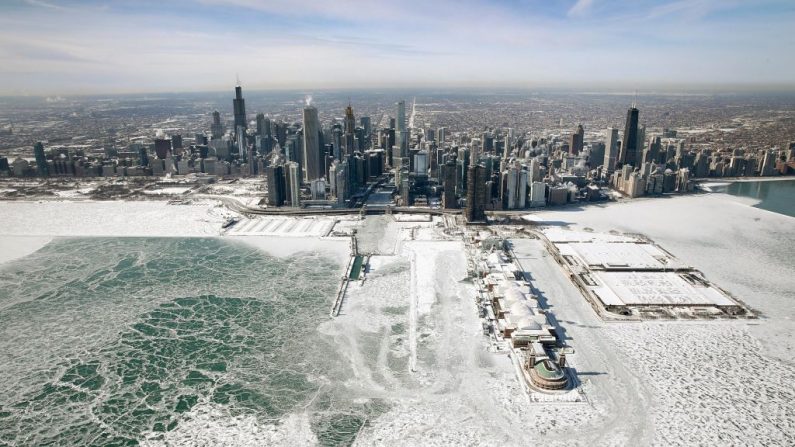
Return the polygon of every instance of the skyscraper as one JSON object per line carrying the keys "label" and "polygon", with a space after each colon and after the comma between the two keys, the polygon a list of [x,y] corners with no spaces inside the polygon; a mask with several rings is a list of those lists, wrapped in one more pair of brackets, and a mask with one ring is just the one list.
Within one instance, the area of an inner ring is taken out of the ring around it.
{"label": "skyscraper", "polygon": [[441,176],[442,178],[443,193],[442,198],[442,207],[445,209],[450,209],[457,208],[457,204],[455,190],[456,184],[456,166],[454,160],[449,160],[441,166],[442,172]]}
{"label": "skyscraper", "polygon": [[259,138],[259,149],[261,154],[269,154],[273,148],[273,142],[271,124],[270,119],[260,112],[256,117],[257,135]]}
{"label": "skyscraper", "polygon": [[354,151],[354,139],[355,123],[355,119],[351,105],[350,104],[345,108],[344,131],[344,140],[345,154],[348,155],[352,154]]}
{"label": "skyscraper", "polygon": [[364,147],[369,150],[371,146],[372,128],[371,123],[371,118],[368,116],[361,116],[360,119],[360,124],[363,129],[365,138]]}
{"label": "skyscraper", "polygon": [[396,134],[398,138],[397,145],[399,146],[401,153],[401,157],[407,156],[408,148],[408,134],[406,124],[405,102],[406,101],[402,100],[397,103],[398,108],[397,119],[397,123]]}
{"label": "skyscraper", "polygon": [[161,159],[165,159],[171,151],[171,141],[164,138],[156,138],[154,141],[154,147],[157,158]]}
{"label": "skyscraper", "polygon": [[300,207],[300,190],[301,176],[299,163],[294,162],[288,162],[285,166],[285,198],[289,200],[292,207]]}
{"label": "skyscraper", "polygon": [[284,166],[279,165],[265,167],[265,172],[268,190],[267,199],[267,205],[277,207],[283,205],[286,197],[285,190],[285,179]]}
{"label": "skyscraper", "polygon": [[616,166],[616,160],[618,149],[618,129],[610,127],[606,131],[604,166],[608,173],[613,172]]}
{"label": "skyscraper", "polygon": [[236,130],[237,138],[238,155],[241,162],[246,162],[247,160],[248,146],[246,140],[245,134],[245,130],[242,126],[238,126]]}
{"label": "skyscraper", "polygon": [[145,146],[142,145],[139,149],[139,165],[143,167],[145,167],[149,165],[149,160],[147,151]]}
{"label": "skyscraper", "polygon": [[578,125],[576,131],[572,134],[570,144],[570,153],[574,155],[578,154],[582,151],[583,147],[584,139],[584,130],[582,125]]}
{"label": "skyscraper", "polygon": [[398,108],[397,119],[397,131],[403,131],[407,130],[406,125],[406,119],[405,102],[406,101],[402,100],[397,103]]}
{"label": "skyscraper", "polygon": [[266,119],[264,114],[259,112],[256,116],[256,135],[262,136],[265,135],[266,130],[265,129],[265,121]]}
{"label": "skyscraper", "polygon": [[214,111],[212,115],[213,117],[213,121],[211,125],[211,139],[221,139],[224,133],[223,125],[221,122],[220,114],[218,111]]}
{"label": "skyscraper", "polygon": [[487,191],[486,179],[486,171],[484,167],[479,165],[470,165],[467,171],[467,184],[466,188],[467,194],[465,214],[466,220],[469,222],[485,220],[485,211]]}
{"label": "skyscraper", "polygon": [[49,170],[43,144],[41,142],[37,142],[34,146],[34,154],[36,162],[38,175],[45,177],[49,175]]}
{"label": "skyscraper", "polygon": [[247,127],[245,105],[245,101],[242,96],[242,89],[238,82],[238,84],[235,88],[235,97],[233,100],[234,122],[234,127],[236,130],[240,128],[246,129]]}
{"label": "skyscraper", "polygon": [[624,133],[619,156],[618,159],[618,164],[623,165],[628,164],[633,166],[637,166],[638,138],[638,125],[639,111],[634,105],[628,109]]}
{"label": "skyscraper", "polygon": [[317,109],[311,105],[307,105],[303,110],[303,171],[304,181],[308,183],[311,181],[326,176],[322,166],[320,132],[321,132]]}

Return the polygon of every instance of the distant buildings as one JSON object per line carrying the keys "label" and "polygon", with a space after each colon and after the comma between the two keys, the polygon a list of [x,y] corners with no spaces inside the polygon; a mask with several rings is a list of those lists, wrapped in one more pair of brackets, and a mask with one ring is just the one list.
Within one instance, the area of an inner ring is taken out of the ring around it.
{"label": "distant buildings", "polygon": [[651,127],[648,140],[636,106],[628,109],[622,142],[617,128],[587,133],[581,124],[570,135],[557,129],[549,132],[517,132],[512,128],[486,126],[464,132],[422,123],[408,127],[404,100],[397,102],[396,118],[379,118],[375,130],[370,117],[362,116],[358,122],[350,104],[321,121],[318,110],[308,103],[301,111],[302,117],[289,122],[256,113],[256,129],[248,129],[242,92],[238,84],[233,102],[234,129],[227,129],[219,111],[213,111],[209,129],[196,131],[193,141],[172,129],[159,130],[152,137],[139,137],[122,147],[107,143],[93,151],[40,143],[34,145],[34,160],[0,158],[0,176],[101,177],[188,175],[198,172],[215,176],[261,176],[268,191],[268,206],[345,207],[367,203],[368,189],[378,180],[379,195],[388,190],[397,206],[437,207],[449,210],[464,206],[463,215],[468,221],[483,222],[490,211],[514,210],[606,199],[608,187],[630,197],[691,191],[694,178],[768,176],[791,172],[795,167],[795,142],[771,148],[714,149],[711,144],[695,144],[681,131]]}

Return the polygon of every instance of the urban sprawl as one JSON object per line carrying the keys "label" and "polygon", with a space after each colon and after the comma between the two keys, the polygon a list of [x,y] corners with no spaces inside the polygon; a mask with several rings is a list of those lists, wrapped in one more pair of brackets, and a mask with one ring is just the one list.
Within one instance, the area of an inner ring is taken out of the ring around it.
{"label": "urban sprawl", "polygon": [[[608,200],[614,197],[634,197],[693,191],[694,180],[715,177],[763,177],[791,174],[795,169],[795,141],[775,147],[712,148],[668,128],[651,134],[641,122],[639,109],[633,103],[627,111],[624,128],[609,127],[587,139],[583,125],[555,134],[520,133],[509,127],[453,132],[446,127],[432,127],[416,124],[414,105],[399,100],[394,110],[395,116],[380,116],[375,125],[369,116],[356,117],[350,103],[344,110],[344,118],[323,123],[311,97],[307,97],[300,122],[287,122],[259,113],[250,121],[241,87],[237,85],[233,102],[233,121],[230,126],[218,111],[213,112],[208,131],[196,133],[192,139],[160,130],[148,141],[138,139],[122,147],[110,143],[98,151],[66,144],[35,143],[32,157],[0,157],[0,177],[92,178],[173,177],[185,176],[203,184],[236,177],[264,177],[265,194],[256,210],[271,212],[288,212],[297,208],[317,212],[358,208],[390,210],[412,208],[461,211],[468,222],[483,222],[489,212]],[[10,126],[2,131],[9,139],[15,132]]]}

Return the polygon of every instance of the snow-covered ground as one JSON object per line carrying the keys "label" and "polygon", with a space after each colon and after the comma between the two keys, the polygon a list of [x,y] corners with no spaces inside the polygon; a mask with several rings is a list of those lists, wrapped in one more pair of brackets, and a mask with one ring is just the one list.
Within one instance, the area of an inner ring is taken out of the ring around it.
{"label": "snow-covered ground", "polygon": [[26,256],[36,251],[44,246],[52,240],[47,236],[21,236],[5,237],[0,234],[0,264]]}
{"label": "snow-covered ground", "polygon": [[222,224],[225,220],[224,211],[212,204],[204,203],[193,205],[170,205],[164,201],[103,201],[99,202],[79,201],[53,201],[31,202],[15,201],[11,202],[0,202],[0,235],[5,236],[140,236],[144,237],[177,236],[205,236],[218,235]]}
{"label": "snow-covered ground", "polygon": [[[764,318],[754,321],[639,323],[603,323],[538,240],[515,239],[515,253],[556,320],[561,336],[575,353],[566,357],[586,389],[588,403],[530,403],[506,354],[490,352],[488,340],[482,335],[471,282],[466,281],[467,267],[463,242],[444,236],[438,217],[430,222],[397,222],[387,215],[347,221],[341,227],[357,230],[361,250],[373,254],[365,280],[350,283],[340,316],[322,323],[319,330],[337,343],[340,355],[350,366],[351,376],[340,378],[352,397],[381,408],[359,432],[356,445],[789,445],[795,444],[793,337],[795,266],[791,253],[795,232],[795,219],[751,207],[749,200],[717,194],[637,201],[533,214],[547,222],[603,232],[618,231],[645,234],[685,263],[703,271],[708,278],[760,312]],[[161,202],[1,203],[0,208],[0,248],[10,248],[9,237],[25,247],[7,250],[21,256],[55,236],[217,236],[229,212],[211,202],[178,206]],[[202,439],[174,435],[176,442],[203,443],[313,444],[305,414],[292,414],[273,427],[245,417],[237,425],[260,434],[250,438],[224,432],[219,418],[235,418],[199,405],[189,433],[203,433]],[[321,250],[343,259],[349,255],[347,238],[247,236],[234,238],[280,256],[303,250]],[[21,236],[37,236],[22,244]]]}
{"label": "snow-covered ground", "polygon": [[326,217],[306,218],[284,217],[259,217],[242,219],[226,231],[226,234],[232,236],[274,236],[297,237],[318,237],[327,235],[331,230],[335,223],[333,218]]}
{"label": "snow-covered ground", "polygon": [[792,445],[795,440],[795,393],[791,385],[795,380],[794,348],[795,280],[791,241],[795,239],[795,219],[752,207],[753,201],[720,194],[652,200],[642,200],[576,210],[539,212],[533,215],[556,225],[568,224],[575,229],[591,228],[597,231],[617,231],[645,234],[687,264],[703,271],[709,279],[762,313],[763,319],[751,321],[640,323],[602,323],[576,289],[572,287],[559,268],[534,241],[517,241],[517,254],[550,304],[576,353],[571,359],[582,380],[592,380],[594,407],[611,417],[602,426],[611,427],[617,438],[632,444],[648,442],[659,445]]}
{"label": "snow-covered ground", "polygon": [[[53,237],[218,237],[228,217],[237,215],[213,201],[199,201],[189,205],[170,205],[164,201],[81,201],[77,202],[59,201],[31,202],[16,201],[12,202],[0,202],[0,263],[19,258],[31,253],[46,245]],[[348,238],[319,238],[328,232],[334,224],[334,218],[264,218],[260,219],[244,219],[233,227],[225,236],[253,245],[275,256],[286,256],[303,251],[318,251],[325,252],[338,259],[347,258],[350,252]],[[282,231],[263,231],[262,227],[267,224],[278,224]]]}
{"label": "snow-covered ground", "polygon": [[180,195],[189,191],[194,187],[190,186],[183,187],[181,186],[168,186],[155,189],[146,190],[142,193],[149,195]]}

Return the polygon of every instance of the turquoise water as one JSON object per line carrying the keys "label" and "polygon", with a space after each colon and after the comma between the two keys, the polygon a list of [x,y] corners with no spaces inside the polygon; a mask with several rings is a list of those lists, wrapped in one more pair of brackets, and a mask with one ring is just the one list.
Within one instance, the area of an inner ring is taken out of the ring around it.
{"label": "turquoise water", "polygon": [[253,417],[262,424],[275,423],[288,413],[308,412],[312,431],[322,445],[350,444],[366,419],[383,410],[373,403],[355,404],[334,378],[351,376],[346,365],[335,352],[333,341],[318,332],[318,325],[327,321],[342,266],[319,255],[304,254],[282,259],[270,257],[255,248],[214,238],[82,238],[58,239],[32,255],[0,267],[0,445],[135,445],[143,441],[163,440],[166,432],[178,430],[195,407],[213,407],[229,418]]}
{"label": "turquoise water", "polygon": [[790,216],[795,217],[795,178],[786,180],[765,181],[733,182],[727,187],[716,190],[719,192],[725,192],[732,195],[755,198],[761,201],[756,207],[770,211]]}

